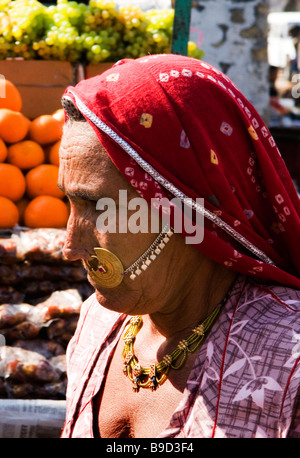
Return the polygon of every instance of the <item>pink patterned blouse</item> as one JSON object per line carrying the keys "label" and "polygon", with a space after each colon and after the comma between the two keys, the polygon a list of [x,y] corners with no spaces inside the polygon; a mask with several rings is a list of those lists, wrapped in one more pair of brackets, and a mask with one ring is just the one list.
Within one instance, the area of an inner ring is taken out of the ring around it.
{"label": "pink patterned blouse", "polygon": [[[255,283],[247,277],[239,276],[235,283],[230,297],[200,350],[187,382],[181,401],[171,417],[167,428],[160,434],[159,438],[206,438],[210,437],[223,438],[284,438],[289,437],[300,438],[300,291],[282,286],[265,286]],[[67,413],[62,437],[83,438],[93,438],[93,398],[101,388],[107,372],[109,359],[124,329],[129,318],[124,315],[104,309],[93,295],[83,304],[76,332],[67,350],[68,362]]]}

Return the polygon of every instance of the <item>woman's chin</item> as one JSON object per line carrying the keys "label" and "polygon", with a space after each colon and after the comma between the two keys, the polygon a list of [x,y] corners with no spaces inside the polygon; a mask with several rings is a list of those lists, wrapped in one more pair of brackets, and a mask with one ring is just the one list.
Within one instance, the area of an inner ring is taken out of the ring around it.
{"label": "woman's chin", "polygon": [[131,311],[133,307],[132,306],[133,300],[129,305],[129,297],[127,293],[126,295],[124,289],[120,286],[113,288],[103,288],[93,282],[91,283],[95,290],[95,295],[97,300],[100,305],[112,311],[119,313],[132,314]]}

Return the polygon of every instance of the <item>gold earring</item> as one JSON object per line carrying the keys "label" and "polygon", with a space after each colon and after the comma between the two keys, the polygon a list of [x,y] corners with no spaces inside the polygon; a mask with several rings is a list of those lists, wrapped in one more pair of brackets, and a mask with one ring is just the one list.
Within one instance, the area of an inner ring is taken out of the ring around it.
{"label": "gold earring", "polygon": [[94,248],[95,255],[91,255],[91,260],[87,261],[86,262],[89,269],[89,274],[92,279],[100,286],[108,288],[114,288],[119,285],[122,281],[124,276],[124,269],[122,264],[119,258],[114,254],[110,251],[106,249],[96,247],[98,248]]}

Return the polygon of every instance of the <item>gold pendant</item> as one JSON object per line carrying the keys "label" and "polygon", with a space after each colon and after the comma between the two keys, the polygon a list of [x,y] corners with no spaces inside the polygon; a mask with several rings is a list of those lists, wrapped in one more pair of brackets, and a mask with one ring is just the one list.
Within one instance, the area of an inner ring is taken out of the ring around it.
{"label": "gold pendant", "polygon": [[89,274],[92,279],[100,286],[108,288],[113,288],[117,286],[122,282],[124,274],[124,269],[122,264],[118,257],[110,251],[106,249],[102,248],[94,248],[95,255],[91,255],[91,260],[85,262],[89,269]]}

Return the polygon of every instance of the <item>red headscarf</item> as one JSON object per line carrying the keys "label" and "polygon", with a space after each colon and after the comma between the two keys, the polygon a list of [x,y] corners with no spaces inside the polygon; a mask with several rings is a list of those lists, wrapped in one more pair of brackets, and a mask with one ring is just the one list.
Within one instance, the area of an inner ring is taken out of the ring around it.
{"label": "red headscarf", "polygon": [[194,247],[217,262],[244,274],[298,288],[300,284],[299,274],[300,270],[300,208],[298,195],[272,136],[257,112],[227,77],[215,68],[199,60],[177,55],[155,55],[140,58],[136,60],[126,59],[115,64],[112,68],[100,75],[80,82],[77,86],[68,88],[65,93],[94,128],[100,141],[119,170],[148,202],[154,197],[173,197],[194,199],[204,197],[204,209],[193,204],[193,208],[205,214],[204,240]]}

